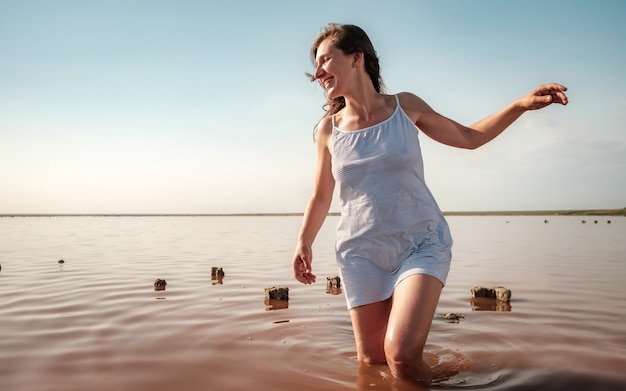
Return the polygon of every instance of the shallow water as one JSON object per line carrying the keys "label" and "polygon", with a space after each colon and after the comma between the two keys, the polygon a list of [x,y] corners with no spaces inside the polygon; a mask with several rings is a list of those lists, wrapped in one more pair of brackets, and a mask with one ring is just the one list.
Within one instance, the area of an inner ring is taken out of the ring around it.
{"label": "shallow water", "polygon": [[[301,217],[174,217],[0,217],[0,382],[3,390],[366,390],[423,390],[427,388],[391,379],[385,366],[362,367],[357,363],[349,317],[342,294],[326,293],[325,276],[337,275],[333,254],[334,230],[338,217],[329,217],[316,242],[314,268],[319,282],[312,286],[301,285],[291,278],[290,264]],[[453,216],[448,218],[455,240],[453,266],[436,313],[463,313],[457,324],[436,316],[427,345],[427,359],[441,378],[428,389],[531,390],[626,390],[626,219],[622,217]],[[509,307],[491,301],[471,302],[470,287],[503,285],[513,292]],[[290,287],[288,307],[265,305],[264,287]],[[165,291],[155,291],[153,283],[157,277],[168,281]],[[211,278],[212,267],[222,267],[226,276],[221,280]]]}

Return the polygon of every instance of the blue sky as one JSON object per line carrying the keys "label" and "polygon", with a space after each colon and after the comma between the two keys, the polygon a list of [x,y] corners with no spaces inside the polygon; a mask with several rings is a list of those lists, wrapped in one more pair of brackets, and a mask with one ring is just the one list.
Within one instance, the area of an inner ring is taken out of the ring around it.
{"label": "blue sky", "polygon": [[0,213],[257,213],[302,212],[311,191],[316,152],[311,129],[322,114],[323,90],[304,76],[310,70],[309,45],[327,22],[358,24],[367,31],[380,56],[383,75],[389,94],[407,90],[423,98],[440,113],[469,125],[543,83],[557,81],[569,87],[570,104],[525,114],[505,134],[478,150],[468,151],[442,146],[421,135],[427,181],[443,211],[626,208],[626,26],[626,1],[388,1],[285,2],[234,1],[0,1]]}

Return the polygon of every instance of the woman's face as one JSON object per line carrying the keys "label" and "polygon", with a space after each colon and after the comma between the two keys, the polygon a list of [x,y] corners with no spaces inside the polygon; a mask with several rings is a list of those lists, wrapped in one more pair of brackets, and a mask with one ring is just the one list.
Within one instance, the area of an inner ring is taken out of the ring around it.
{"label": "woman's face", "polygon": [[316,70],[314,76],[326,91],[330,98],[335,98],[343,96],[351,80],[351,70],[355,69],[354,55],[347,55],[341,50],[336,48],[333,44],[330,39],[325,39],[320,45],[317,50],[315,62]]}

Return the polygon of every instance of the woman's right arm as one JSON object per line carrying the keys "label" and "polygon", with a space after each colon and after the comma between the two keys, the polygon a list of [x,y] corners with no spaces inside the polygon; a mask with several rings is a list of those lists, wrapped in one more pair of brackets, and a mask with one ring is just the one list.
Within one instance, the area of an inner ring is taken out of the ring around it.
{"label": "woman's right arm", "polygon": [[317,139],[317,143],[318,157],[315,176],[313,193],[307,204],[292,264],[294,276],[297,280],[305,284],[310,284],[315,282],[316,276],[311,272],[312,254],[312,246],[316,236],[320,229],[328,213],[332,200],[335,183],[331,169],[331,156],[329,150],[330,137],[332,133],[332,122],[330,117],[324,117],[318,126]]}

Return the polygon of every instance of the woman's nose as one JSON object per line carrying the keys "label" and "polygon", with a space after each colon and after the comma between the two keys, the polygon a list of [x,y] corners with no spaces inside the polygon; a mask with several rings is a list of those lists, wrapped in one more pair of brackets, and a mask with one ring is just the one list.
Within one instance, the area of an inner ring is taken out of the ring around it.
{"label": "woman's nose", "polygon": [[322,68],[321,64],[320,66],[317,67],[314,74],[315,79],[319,80],[323,75],[325,72]]}

